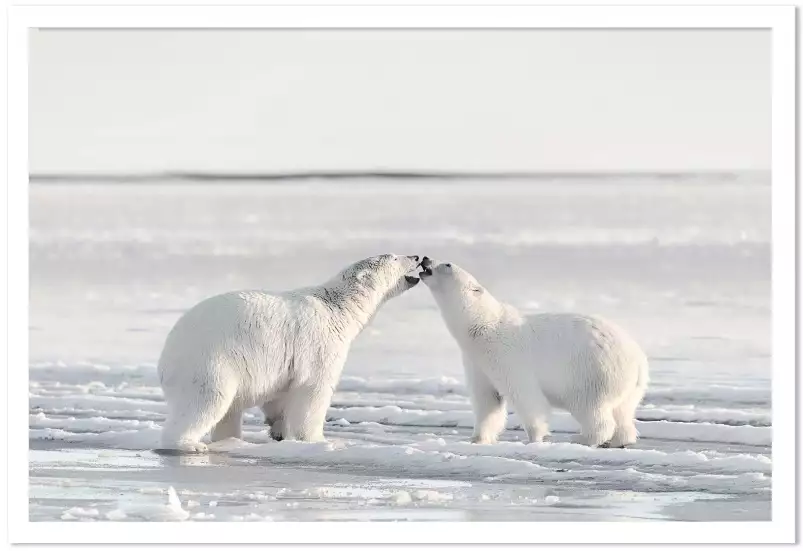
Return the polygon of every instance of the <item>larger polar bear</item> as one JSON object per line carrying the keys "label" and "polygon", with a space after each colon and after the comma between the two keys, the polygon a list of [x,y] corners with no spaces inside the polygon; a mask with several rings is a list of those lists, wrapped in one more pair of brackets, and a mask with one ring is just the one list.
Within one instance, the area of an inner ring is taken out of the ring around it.
{"label": "larger polar bear", "polygon": [[426,256],[422,262],[421,279],[433,293],[447,327],[460,346],[472,404],[476,419],[472,442],[493,443],[504,429],[507,411],[504,400],[510,400],[531,442],[541,442],[548,433],[548,416],[552,406],[568,410],[581,426],[579,442],[591,446],[622,447],[637,441],[634,412],[644,395],[648,381],[648,364],[646,356],[634,340],[618,326],[597,317],[572,314],[541,314],[524,316],[511,306],[499,302],[466,271],[451,263],[434,263]]}
{"label": "larger polar bear", "polygon": [[200,441],[211,428],[211,441],[241,436],[242,413],[246,409],[267,403],[274,416],[274,433],[283,438],[310,441],[322,440],[325,416],[352,342],[385,302],[413,287],[420,279],[409,275],[419,264],[419,257],[388,254],[360,261],[346,268],[324,284],[280,293],[257,290],[232,292],[206,299],[185,313],[169,333],[158,363],[158,376],[169,408],[162,434],[162,449],[202,453],[208,447]]}

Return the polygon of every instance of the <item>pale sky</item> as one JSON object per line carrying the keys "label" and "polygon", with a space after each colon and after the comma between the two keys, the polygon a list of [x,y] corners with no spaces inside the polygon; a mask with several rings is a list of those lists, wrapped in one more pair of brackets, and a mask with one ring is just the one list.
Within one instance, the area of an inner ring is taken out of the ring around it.
{"label": "pale sky", "polygon": [[690,30],[328,31],[270,30],[112,31],[44,30],[30,33],[30,168],[32,172],[189,170],[262,171],[343,169],[534,170],[698,170],[769,169],[771,148],[770,32],[757,30]]}

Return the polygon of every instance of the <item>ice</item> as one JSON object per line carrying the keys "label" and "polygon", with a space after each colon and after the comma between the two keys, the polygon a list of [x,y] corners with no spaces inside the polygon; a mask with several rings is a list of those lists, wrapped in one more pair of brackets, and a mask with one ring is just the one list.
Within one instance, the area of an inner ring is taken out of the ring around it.
{"label": "ice", "polygon": [[[546,179],[530,181],[325,182],[256,184],[32,185],[30,191],[29,513],[32,520],[66,522],[376,520],[767,520],[770,516],[772,449],[769,175],[753,174],[713,180],[709,176]],[[528,312],[570,310],[607,316],[630,330],[650,356],[651,384],[636,417],[641,440],[629,449],[592,449],[569,442],[579,425],[564,411],[553,411],[549,441],[529,445],[514,412],[498,444],[469,444],[473,419],[457,349],[426,289],[420,287],[388,303],[354,344],[328,414],[324,443],[273,442],[258,408],[245,412],[243,438],[215,443],[207,456],[168,456],[155,454],[166,409],[155,368],[166,334],[183,311],[209,295],[241,288],[285,289],[321,282],[354,260],[386,251],[450,259],[470,269],[496,296]]]}
{"label": "ice", "polygon": [[[758,445],[769,445],[771,441],[771,427],[734,426],[704,422],[691,423],[661,420],[659,421],[637,422],[636,426],[641,436],[669,440],[715,442]],[[408,410],[393,406],[380,407],[354,407],[335,410],[331,413],[351,423],[375,421],[384,424],[402,425],[424,427],[473,427],[473,414],[469,411],[450,411]],[[579,426],[570,416],[558,414],[554,416],[551,424],[552,430],[564,432],[578,432]],[[516,415],[511,415],[506,426],[510,428],[522,428]]]}
{"label": "ice", "polygon": [[93,508],[91,509],[86,509],[79,507],[73,507],[65,511],[61,516],[61,520],[74,520],[93,519],[97,518],[101,515],[98,510]]}
{"label": "ice", "polygon": [[338,386],[339,391],[350,391],[360,393],[370,392],[377,393],[406,394],[410,393],[417,394],[432,394],[436,395],[454,393],[466,395],[465,385],[456,378],[446,377],[419,379],[410,379],[368,380],[361,377],[343,377]]}

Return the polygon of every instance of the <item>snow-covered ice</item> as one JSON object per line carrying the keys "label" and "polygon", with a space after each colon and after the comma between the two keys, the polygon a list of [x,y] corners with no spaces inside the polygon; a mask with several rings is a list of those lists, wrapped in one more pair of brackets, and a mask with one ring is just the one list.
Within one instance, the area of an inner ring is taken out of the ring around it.
{"label": "snow-covered ice", "polygon": [[[770,186],[766,173],[727,177],[548,179],[525,182],[315,182],[282,184],[34,185],[30,188],[30,362],[29,367],[30,519],[78,522],[131,521],[432,520],[762,520],[770,518],[772,467],[770,304]],[[551,442],[528,445],[515,414],[498,445],[468,444],[472,420],[458,353],[426,289],[416,289],[387,304],[355,344],[328,415],[325,443],[272,442],[258,408],[246,413],[244,439],[216,443],[209,455],[174,457],[154,454],[165,409],[154,366],[165,336],[181,312],[209,295],[237,288],[285,289],[322,281],[352,260],[381,252],[430,255],[467,265],[498,297],[526,310],[575,311],[602,314],[629,328],[650,355],[652,384],[637,414],[641,440],[631,449],[592,449],[568,442],[578,426],[566,412],[554,412]]]}

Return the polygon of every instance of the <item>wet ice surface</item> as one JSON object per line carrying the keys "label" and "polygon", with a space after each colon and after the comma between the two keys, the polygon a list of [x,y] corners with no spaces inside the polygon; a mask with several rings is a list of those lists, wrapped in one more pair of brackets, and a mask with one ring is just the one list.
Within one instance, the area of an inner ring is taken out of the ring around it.
{"label": "wet ice surface", "polygon": [[[749,178],[709,181],[703,178],[689,181],[543,181],[527,183],[330,184],[250,186],[35,186],[31,187],[30,449],[30,515],[33,520],[95,521],[116,520],[213,521],[240,520],[767,520],[770,516],[771,459],[769,239],[769,186]],[[551,442],[526,446],[514,414],[499,445],[468,445],[472,420],[456,346],[451,340],[426,289],[415,289],[385,306],[354,346],[328,416],[326,444],[272,443],[258,409],[246,414],[244,442],[223,442],[208,456],[166,457],[154,453],[165,409],[154,366],[167,332],[182,311],[209,295],[239,288],[285,289],[320,282],[353,260],[384,252],[428,255],[462,263],[496,295],[526,311],[576,311],[606,315],[631,330],[651,358],[652,385],[638,413],[639,444],[628,450],[595,450],[568,443],[578,426],[565,412],[553,413]]]}
{"label": "wet ice surface", "polygon": [[[716,494],[702,487],[685,491],[667,486],[665,490],[647,491],[596,489],[595,481],[606,477],[604,469],[546,462],[547,475],[542,482],[537,475],[527,480],[496,480],[492,477],[474,477],[475,472],[421,473],[416,467],[390,468],[380,465],[306,465],[303,460],[275,463],[269,459],[218,453],[201,456],[164,457],[149,451],[117,450],[113,452],[91,448],[53,448],[46,442],[32,444],[31,520],[184,520],[169,511],[167,491],[175,488],[188,519],[199,521],[267,520],[280,521],[309,520],[470,520],[474,521],[547,520],[553,521],[682,519],[691,520],[769,519],[769,504],[766,492]],[[687,507],[704,500],[691,516]]]}

